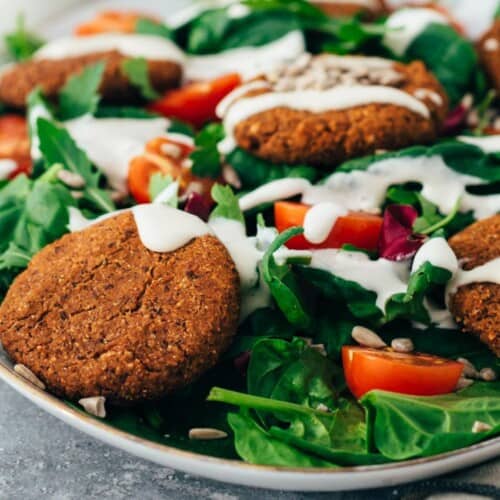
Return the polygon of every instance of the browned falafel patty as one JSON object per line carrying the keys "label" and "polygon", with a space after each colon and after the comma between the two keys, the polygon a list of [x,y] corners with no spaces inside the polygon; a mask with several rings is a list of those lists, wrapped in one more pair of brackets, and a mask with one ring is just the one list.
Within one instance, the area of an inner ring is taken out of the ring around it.
{"label": "browned falafel patty", "polygon": [[363,19],[370,20],[384,13],[384,9],[382,3],[378,0],[374,0],[371,2],[362,2],[353,0],[352,2],[333,0],[310,0],[312,4],[319,8],[328,15],[332,17],[348,17],[356,15],[360,15]]}
{"label": "browned falafel patty", "polygon": [[[475,334],[495,352],[496,356],[500,356],[500,285],[493,283],[472,283],[460,287],[455,294],[451,297],[450,306],[454,318],[464,331]],[[477,222],[451,238],[449,242],[465,270],[470,270],[478,266],[483,265],[496,258],[500,257],[500,215],[494,216]]]}
{"label": "browned falafel patty", "polygon": [[412,95],[428,108],[430,114],[427,118],[405,107],[393,104],[375,103],[322,112],[314,112],[283,107],[278,107],[255,114],[243,120],[236,125],[234,133],[237,144],[255,156],[274,163],[300,164],[304,163],[324,168],[335,166],[348,159],[373,153],[380,149],[397,149],[414,144],[429,143],[436,138],[447,113],[448,103],[446,94],[433,75],[429,74],[422,62],[413,62],[407,65],[393,63],[384,68],[369,68],[361,69],[357,66],[350,70],[338,66],[339,56],[323,56],[311,57],[303,66],[293,65],[265,78],[273,91],[279,93],[299,90],[329,90],[340,85],[344,86],[359,85],[392,87]]}
{"label": "browned falafel patty", "polygon": [[[106,66],[100,88],[101,94],[105,100],[112,102],[118,102],[134,100],[140,97],[138,91],[130,82],[122,67],[122,62],[129,58],[116,51],[108,51],[61,59],[36,59],[18,64],[7,70],[0,76],[0,100],[11,107],[25,108],[27,96],[35,87],[40,86],[46,96],[52,98],[56,96],[70,76],[77,74],[89,65],[101,61],[106,61]],[[182,68],[178,63],[171,61],[148,60],[148,68],[151,84],[159,92],[177,87],[180,83],[182,76]]]}
{"label": "browned falafel patty", "polygon": [[15,362],[26,365],[56,394],[72,399],[101,395],[119,403],[155,399],[185,386],[217,363],[220,355],[228,346],[237,327],[239,312],[239,278],[233,262],[224,246],[212,235],[200,236],[172,253],[155,253],[145,248],[140,241],[133,214],[124,213],[82,231],[66,235],[37,254],[28,267],[15,281],[0,308],[0,338],[5,349]]}
{"label": "browned falafel patty", "polygon": [[491,82],[497,91],[500,92],[500,19],[497,19],[489,31],[485,33],[478,43],[477,46],[481,62]]}

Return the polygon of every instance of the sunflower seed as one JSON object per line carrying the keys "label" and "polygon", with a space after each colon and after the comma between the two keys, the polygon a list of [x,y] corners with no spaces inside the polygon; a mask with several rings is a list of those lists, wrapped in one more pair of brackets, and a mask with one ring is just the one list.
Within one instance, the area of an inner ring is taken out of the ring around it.
{"label": "sunflower seed", "polygon": [[464,377],[460,377],[455,388],[455,390],[459,390],[464,389],[472,385],[475,382],[471,379],[469,379]]}
{"label": "sunflower seed", "polygon": [[472,428],[472,432],[475,433],[486,432],[492,429],[491,425],[487,423],[479,421],[475,421],[473,424]]}
{"label": "sunflower seed", "polygon": [[457,361],[463,364],[463,367],[462,376],[475,379],[479,378],[479,373],[475,367],[468,359],[464,358],[458,358]]}
{"label": "sunflower seed", "polygon": [[489,38],[484,41],[483,46],[484,50],[489,51],[495,51],[499,49],[499,41],[494,38]]}
{"label": "sunflower seed", "polygon": [[85,179],[79,174],[68,170],[63,169],[57,173],[57,177],[62,183],[71,188],[76,189],[81,189],[85,187],[86,183]]}
{"label": "sunflower seed", "polygon": [[495,371],[491,368],[487,367],[482,369],[479,372],[479,376],[482,380],[490,382],[490,381],[494,381],[497,379],[497,375]]}
{"label": "sunflower seed", "polygon": [[411,339],[409,338],[396,338],[392,340],[391,345],[394,351],[402,353],[410,353],[414,351],[414,345]]}
{"label": "sunflower seed", "polygon": [[228,434],[225,432],[217,429],[211,428],[193,428],[189,430],[189,439],[194,440],[214,440],[227,438]]}
{"label": "sunflower seed", "polygon": [[162,144],[160,149],[163,154],[171,157],[174,159],[178,159],[182,156],[182,151],[180,147],[174,144],[170,143],[166,143]]}
{"label": "sunflower seed", "polygon": [[19,375],[30,382],[37,387],[45,391],[46,385],[28,368],[22,364],[15,364],[14,367],[14,371]]}
{"label": "sunflower seed", "polygon": [[96,396],[94,397],[81,398],[78,402],[84,409],[86,412],[99,418],[106,418],[106,411],[105,406],[106,398],[102,396]]}
{"label": "sunflower seed", "polygon": [[353,329],[351,334],[353,339],[364,347],[381,348],[388,346],[376,333],[369,329],[362,326],[355,326]]}

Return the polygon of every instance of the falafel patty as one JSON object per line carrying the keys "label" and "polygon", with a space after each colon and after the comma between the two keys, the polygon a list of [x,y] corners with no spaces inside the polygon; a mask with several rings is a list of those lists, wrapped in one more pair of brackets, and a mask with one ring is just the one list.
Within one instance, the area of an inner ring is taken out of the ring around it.
{"label": "falafel patty", "polygon": [[384,8],[380,0],[345,0],[341,1],[337,0],[310,0],[312,4],[319,8],[328,15],[332,17],[350,17],[358,14],[362,19],[371,20],[384,13]]}
{"label": "falafel patty", "polygon": [[477,48],[481,62],[490,80],[497,92],[500,92],[500,19],[497,19],[489,31],[485,33],[478,43]]}
{"label": "falafel patty", "polygon": [[[448,100],[442,87],[420,61],[406,65],[382,59],[346,56],[306,56],[293,65],[266,76],[262,83],[269,86],[239,97],[222,111],[227,132],[234,135],[234,141],[241,148],[260,158],[274,163],[307,164],[321,168],[333,167],[348,159],[374,153],[381,149],[393,150],[416,144],[429,143],[435,140],[447,114]],[[264,96],[274,95],[280,103],[290,94],[299,104],[271,105],[260,111],[251,105]],[[336,109],[324,110],[323,94],[336,91],[346,97],[339,97]],[[308,107],[311,91],[315,94],[315,104]],[[356,91],[357,101],[348,94]],[[228,127],[227,125],[232,119],[237,123]],[[240,103],[241,97],[249,98]],[[417,106],[421,112],[414,111]]]}
{"label": "falafel patty", "polygon": [[239,314],[239,278],[234,264],[225,247],[214,236],[205,235],[170,253],[157,253],[149,250],[141,243],[133,214],[126,212],[92,226],[85,230],[69,234],[44,249],[34,257],[27,270],[17,277],[0,308],[0,338],[5,349],[15,362],[26,365],[56,394],[73,400],[99,395],[117,403],[135,402],[159,398],[189,384],[218,362],[220,355],[229,345],[237,327]]}
{"label": "falafel patty", "polygon": [[[81,72],[86,66],[101,61],[105,61],[106,65],[99,91],[105,101],[112,102],[128,102],[138,100],[140,96],[138,89],[132,85],[122,68],[123,61],[130,58],[115,50],[60,59],[35,59],[18,64],[7,70],[0,77],[0,101],[11,107],[22,109],[26,106],[26,100],[31,91],[39,85],[47,97],[54,98],[70,77]],[[179,86],[182,76],[182,66],[176,62],[163,60],[148,60],[148,71],[151,84],[156,91],[162,92]]]}
{"label": "falafel patty", "polygon": [[[500,357],[500,285],[493,283],[471,283],[458,288],[457,292],[450,298],[450,308],[456,321],[464,331],[478,336],[496,355]],[[482,265],[500,256],[500,215],[494,216],[477,222],[450,238],[449,243],[465,270],[470,270]]]}

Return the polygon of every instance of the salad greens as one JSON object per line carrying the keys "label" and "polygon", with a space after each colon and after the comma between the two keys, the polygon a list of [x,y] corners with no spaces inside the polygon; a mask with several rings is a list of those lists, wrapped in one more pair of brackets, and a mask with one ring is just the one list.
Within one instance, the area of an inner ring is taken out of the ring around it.
{"label": "salad greens", "polygon": [[24,15],[22,14],[18,14],[16,22],[16,29],[14,32],[6,34],[4,37],[4,42],[11,58],[17,61],[23,61],[28,59],[46,42],[36,35],[26,30]]}
{"label": "salad greens", "polygon": [[147,100],[152,100],[157,99],[160,95],[152,86],[149,75],[148,63],[146,59],[142,57],[126,59],[122,62],[121,68],[129,80],[131,84],[135,86],[139,91],[142,97]]}
{"label": "salad greens", "polygon": [[222,169],[222,161],[216,145],[224,138],[224,131],[221,124],[213,123],[204,127],[194,138],[196,148],[190,156],[192,163],[192,172],[199,177],[210,177],[215,179],[220,176]]}

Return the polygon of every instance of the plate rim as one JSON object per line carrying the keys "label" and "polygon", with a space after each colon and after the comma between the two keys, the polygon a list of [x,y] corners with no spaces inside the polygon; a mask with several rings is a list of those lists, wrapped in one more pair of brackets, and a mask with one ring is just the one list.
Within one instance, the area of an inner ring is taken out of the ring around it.
{"label": "plate rim", "polygon": [[[495,438],[464,448],[433,456],[380,465],[345,467],[336,469],[285,467],[249,464],[239,460],[219,458],[176,448],[169,445],[154,442],[113,427],[101,420],[69,406],[55,396],[37,387],[10,368],[5,360],[0,360],[0,378],[16,391],[45,411],[74,428],[110,445],[155,463],[208,478],[239,485],[294,491],[342,491],[395,485],[435,476],[482,462],[500,456],[500,437]],[[394,474],[397,470],[403,474]],[[260,482],[254,483],[257,478]]]}

